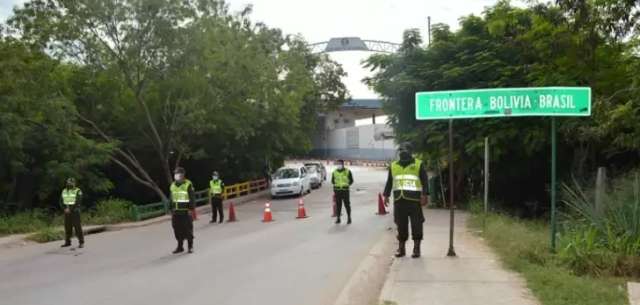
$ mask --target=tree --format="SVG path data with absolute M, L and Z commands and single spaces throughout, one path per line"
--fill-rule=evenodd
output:
M 617 146 L 628 152 L 631 146 L 619 147 L 614 139 L 631 144 L 631 132 L 620 138 L 606 132 L 606 121 L 611 120 L 628 127 L 636 111 L 626 111 L 624 107 L 617 113 L 611 111 L 619 102 L 628 86 L 628 79 L 636 79 L 632 69 L 637 66 L 638 59 L 629 55 L 630 45 L 604 36 L 603 31 L 593 31 L 576 25 L 571 13 L 562 7 L 548 4 L 536 4 L 526 8 L 512 7 L 508 1 L 499 1 L 496 5 L 487 9 L 481 17 L 472 15 L 460 19 L 461 29 L 453 33 L 444 25 L 435 25 L 433 43 L 427 48 L 421 47 L 414 31 L 408 31 L 405 35 L 404 50 L 392 55 L 374 55 L 367 60 L 365 65 L 377 73 L 365 82 L 384 97 L 385 105 L 398 138 L 415 142 L 434 170 L 446 166 L 445 154 L 448 142 L 446 122 L 415 121 L 415 92 L 479 88 L 544 86 L 577 86 L 584 85 L 592 87 L 595 99 L 592 118 L 561 119 L 560 154 L 561 158 L 576 160 L 573 164 L 561 163 L 561 173 L 583 175 L 589 165 L 593 167 L 603 160 L 609 160 L 607 150 Z M 541 118 L 504 118 L 480 120 L 459 120 L 455 121 L 454 156 L 456 164 L 457 190 L 466 189 L 471 194 L 479 186 L 484 136 L 491 137 L 494 173 L 499 173 L 494 180 L 495 189 L 501 189 L 498 198 L 517 207 L 524 201 L 545 201 L 548 161 L 549 121 Z M 614 99 L 605 98 L 616 94 Z
M 309 149 L 310 121 L 315 121 L 315 112 L 344 100 L 347 92 L 339 80 L 344 73 L 339 66 L 325 58 L 311 54 L 302 39 L 283 36 L 280 31 L 249 21 L 250 7 L 237 14 L 231 14 L 223 1 L 131 0 L 120 1 L 58 0 L 33 0 L 17 11 L 10 21 L 12 30 L 28 43 L 56 56 L 58 60 L 73 66 L 71 89 L 64 92 L 76 105 L 76 117 L 92 131 L 86 135 L 113 148 L 111 161 L 162 199 L 166 200 L 165 190 L 172 181 L 171 168 L 185 162 L 208 161 L 207 166 L 250 174 L 270 159 L 281 159 L 289 153 Z
M 98 143 L 83 136 L 83 131 L 73 115 L 75 110 L 72 102 L 61 93 L 64 89 L 66 80 L 69 76 L 69 67 L 58 63 L 39 50 L 35 50 L 12 38 L 0 39 L 0 153 L 0 193 L 7 202 L 18 202 L 21 208 L 32 208 L 34 204 L 47 198 L 52 194 L 57 194 L 67 177 L 76 177 L 85 189 L 104 192 L 113 186 L 100 170 L 107 160 L 112 146 Z

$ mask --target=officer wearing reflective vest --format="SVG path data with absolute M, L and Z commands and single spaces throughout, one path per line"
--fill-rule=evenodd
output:
M 223 223 L 224 219 L 223 204 L 223 198 L 224 184 L 222 180 L 221 180 L 217 171 L 214 171 L 212 175 L 212 179 L 209 183 L 209 204 L 211 205 L 212 217 L 210 223 L 216 223 L 218 214 L 220 215 L 219 223 Z
M 341 217 L 342 205 L 344 204 L 348 217 L 347 224 L 351 224 L 352 220 L 351 215 L 350 196 L 349 189 L 354 182 L 352 174 L 350 170 L 345 168 L 343 160 L 337 160 L 338 167 L 332 174 L 332 183 L 334 186 L 334 192 L 336 203 L 336 210 L 337 218 L 335 223 L 340 225 L 341 221 Z
M 392 163 L 390 167 L 387 181 L 384 192 L 385 201 L 385 205 L 388 205 L 390 193 L 393 192 L 394 200 L 394 220 L 397 226 L 399 246 L 395 256 L 402 257 L 406 255 L 405 244 L 409 236 L 409 222 L 410 220 L 412 237 L 414 244 L 412 257 L 417 258 L 421 256 L 420 244 L 423 237 L 423 223 L 425 219 L 423 213 L 421 205 L 426 205 L 428 192 L 427 185 L 428 178 L 422 161 L 412 156 L 412 148 L 410 143 L 402 143 L 398 149 L 399 155 L 399 160 Z
M 193 254 L 193 218 L 192 211 L 195 207 L 195 193 L 193 185 L 189 180 L 185 178 L 185 170 L 181 167 L 177 167 L 174 172 L 174 181 L 170 187 L 172 218 L 172 225 L 177 243 L 178 241 L 177 247 L 173 252 L 174 254 L 184 252 L 183 244 L 185 239 L 188 241 L 188 252 Z
M 67 178 L 66 185 L 61 194 L 60 203 L 64 209 L 65 243 L 60 247 L 67 247 L 71 246 L 71 241 L 72 233 L 74 230 L 79 242 L 79 248 L 84 248 L 84 238 L 81 224 L 80 209 L 80 205 L 82 201 L 82 191 L 77 187 L 73 178 Z

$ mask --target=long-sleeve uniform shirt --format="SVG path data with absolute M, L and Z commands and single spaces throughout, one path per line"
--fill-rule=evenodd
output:
M 419 171 L 419 178 L 421 182 L 422 186 L 422 195 L 426 196 L 429 194 L 428 189 L 428 177 L 426 171 L 424 167 L 424 163 L 421 163 Z M 390 196 L 393 190 L 393 177 L 391 167 L 389 167 L 388 176 L 383 195 L 386 197 Z M 399 162 L 401 166 L 405 167 L 413 163 L 414 161 L 413 159 L 409 162 Z

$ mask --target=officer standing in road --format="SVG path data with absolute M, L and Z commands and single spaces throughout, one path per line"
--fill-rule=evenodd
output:
M 212 175 L 212 179 L 209 184 L 210 184 L 209 193 L 209 204 L 211 205 L 212 217 L 210 223 L 215 223 L 219 214 L 220 218 L 219 223 L 223 223 L 224 219 L 223 204 L 223 196 L 224 184 L 222 180 L 221 180 L 217 171 L 214 171 Z
M 338 167 L 332 174 L 332 183 L 334 186 L 334 192 L 336 203 L 336 211 L 337 215 L 336 224 L 341 224 L 341 215 L 342 205 L 344 204 L 347 213 L 348 219 L 347 224 L 351 224 L 352 220 L 351 215 L 350 196 L 349 189 L 354 182 L 352 174 L 350 170 L 345 168 L 343 160 L 337 160 Z
M 80 209 L 80 205 L 82 201 L 82 191 L 76 186 L 75 179 L 69 177 L 66 182 L 66 186 L 61 193 L 60 202 L 64 210 L 65 243 L 60 247 L 67 247 L 71 246 L 71 241 L 72 233 L 74 230 L 79 242 L 79 248 L 84 248 L 84 238 L 81 224 Z
M 428 178 L 422 161 L 412 156 L 412 148 L 410 143 L 404 143 L 399 146 L 399 160 L 392 163 L 389 169 L 389 173 L 384 192 L 385 201 L 385 205 L 388 205 L 390 195 L 393 190 L 394 202 L 394 220 L 397 226 L 399 246 L 395 256 L 402 257 L 406 255 L 405 248 L 405 244 L 409 236 L 409 221 L 410 219 L 412 237 L 414 245 L 412 257 L 417 259 L 421 254 L 420 244 L 423 237 L 423 223 L 425 219 L 423 213 L 421 205 L 426 205 L 428 192 L 427 185 Z
M 175 237 L 178 243 L 176 249 L 172 252 L 175 254 L 180 253 L 184 251 L 183 245 L 185 238 L 188 243 L 188 252 L 193 254 L 193 219 L 192 210 L 195 209 L 195 192 L 191 181 L 185 178 L 185 170 L 181 167 L 177 167 L 174 172 L 174 183 L 170 186 L 171 198 L 172 220 L 172 226 L 174 230 Z

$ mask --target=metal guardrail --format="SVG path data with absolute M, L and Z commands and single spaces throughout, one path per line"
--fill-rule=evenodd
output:
M 229 186 L 225 186 L 223 193 L 223 199 L 235 198 L 262 190 L 266 189 L 268 186 L 268 181 L 265 179 L 260 179 L 247 182 L 235 184 Z M 136 221 L 139 221 L 164 215 L 169 213 L 169 202 L 159 202 L 143 205 L 137 205 L 133 207 L 133 211 Z M 208 203 L 208 196 L 209 188 L 195 192 L 195 198 L 196 206 L 201 206 Z

